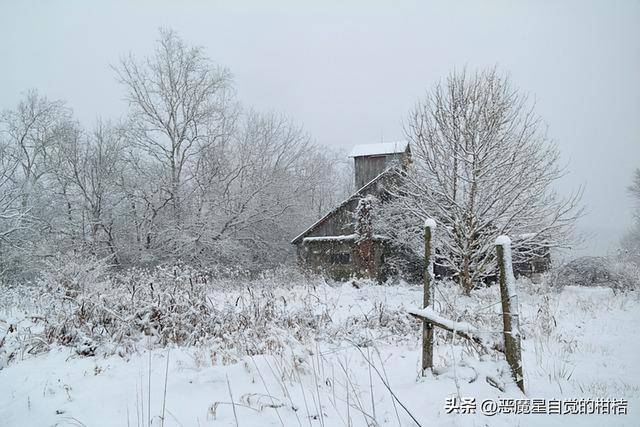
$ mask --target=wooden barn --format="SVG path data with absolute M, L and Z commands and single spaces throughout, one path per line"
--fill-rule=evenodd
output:
M 368 201 L 375 199 L 383 204 L 390 196 L 387 191 L 391 184 L 402 178 L 402 173 L 411 163 L 411 151 L 408 142 L 392 142 L 375 144 L 359 145 L 354 148 L 350 155 L 354 160 L 355 182 L 358 189 L 349 197 L 291 241 L 295 245 L 299 263 L 312 270 L 324 273 L 336 280 L 344 280 L 354 276 L 384 280 L 388 272 L 384 261 L 392 255 L 400 256 L 416 267 L 414 273 L 418 275 L 422 273 L 421 260 L 412 259 L 409 253 L 394 253 L 392 247 L 384 236 L 374 234 L 372 227 L 367 224 L 367 216 L 371 207 L 367 205 Z M 517 277 L 521 275 L 533 277 L 549 269 L 551 260 L 548 250 L 534 251 L 528 249 L 526 242 L 528 235 L 514 236 L 514 242 L 522 239 L 523 243 L 514 250 L 514 272 Z M 436 266 L 436 276 L 449 276 L 448 271 L 444 268 Z
M 407 167 L 411 161 L 411 151 L 407 142 L 397 142 L 359 145 L 354 148 L 350 155 L 354 160 L 355 180 L 357 191 L 291 241 L 297 248 L 297 255 L 300 263 L 316 271 L 321 271 L 337 280 L 348 278 L 352 276 L 379 278 L 384 274 L 384 260 L 390 249 L 386 243 L 384 236 L 378 236 L 366 231 L 366 224 L 359 223 L 355 215 L 360 208 L 366 216 L 364 203 L 372 197 L 383 201 L 386 196 L 386 189 L 395 180 L 399 178 L 398 172 Z

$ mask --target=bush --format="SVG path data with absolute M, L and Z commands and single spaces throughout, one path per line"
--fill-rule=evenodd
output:
M 52 258 L 45 262 L 45 269 L 41 275 L 40 282 L 44 283 L 57 284 L 64 288 L 69 294 L 77 294 L 83 292 L 87 286 L 99 286 L 106 283 L 109 270 L 111 266 L 109 262 L 110 257 L 100 259 L 93 256 L 80 255 L 76 253 L 70 253 L 62 254 L 58 253 Z
M 640 281 L 640 271 L 637 266 L 627 262 L 605 257 L 580 257 L 560 266 L 552 271 L 550 279 L 552 286 L 558 287 L 571 286 L 605 286 L 617 290 L 628 290 L 637 288 Z
M 213 363 L 231 363 L 247 355 L 280 353 L 284 350 L 319 339 L 329 342 L 336 342 L 346 337 L 360 343 L 375 337 L 417 337 L 417 325 L 397 309 L 389 309 L 379 302 L 372 310 L 333 321 L 334 301 L 315 288 L 328 286 L 320 276 L 307 277 L 291 269 L 269 271 L 254 279 L 213 278 L 183 266 L 159 267 L 153 270 L 133 269 L 110 276 L 101 274 L 92 259 L 84 267 L 80 263 L 48 272 L 36 286 L 20 288 L 22 303 L 26 311 L 21 321 L 8 321 L 12 326 L 0 343 L 0 352 L 4 351 L 5 365 L 19 354 L 44 352 L 54 346 L 72 347 L 78 355 L 118 354 L 124 357 L 141 347 L 154 348 L 175 346 L 212 348 Z

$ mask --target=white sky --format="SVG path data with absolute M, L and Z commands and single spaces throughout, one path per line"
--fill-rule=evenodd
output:
M 625 192 L 634 168 L 640 167 L 640 1 L 445 1 L 439 2 L 379 1 L 271 2 L 159 1 L 0 1 L 0 109 L 12 108 L 28 88 L 36 88 L 49 97 L 66 99 L 82 122 L 91 126 L 98 117 L 118 117 L 124 113 L 123 93 L 109 67 L 129 51 L 141 56 L 151 51 L 159 27 L 172 27 L 189 43 L 204 46 L 211 59 L 232 69 L 240 101 L 257 109 L 282 111 L 303 125 L 318 143 L 349 149 L 355 144 L 402 139 L 401 120 L 431 85 L 454 68 L 494 66 L 511 73 L 514 84 L 537 99 L 537 111 L 549 124 L 549 135 L 557 142 L 570 169 L 558 188 L 563 192 L 585 184 L 584 202 L 589 211 L 581 223 L 581 230 L 595 234 L 585 249 L 599 254 L 611 250 L 631 221 L 631 201 Z

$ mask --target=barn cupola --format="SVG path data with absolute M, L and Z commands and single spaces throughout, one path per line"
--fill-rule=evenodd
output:
M 350 155 L 354 160 L 355 180 L 356 188 L 359 189 L 390 167 L 396 165 L 404 168 L 409 164 L 410 160 L 411 154 L 408 142 L 404 141 L 383 143 L 358 145 L 354 147 Z

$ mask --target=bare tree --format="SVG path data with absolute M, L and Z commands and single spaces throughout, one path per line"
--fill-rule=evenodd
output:
M 355 191 L 353 161 L 347 159 L 346 153 L 341 151 L 333 151 L 327 147 L 323 147 L 322 150 L 310 150 L 301 166 L 301 172 L 310 186 L 309 194 L 307 199 L 309 204 L 307 212 L 311 214 L 303 217 L 301 228 L 305 225 L 316 221 Z
M 634 199 L 636 204 L 636 209 L 635 214 L 640 218 L 640 168 L 635 170 L 635 171 L 632 183 L 629 187 L 628 190 L 631 195 Z
M 4 213 L 2 252 L 2 263 L 5 270 L 12 269 L 19 274 L 37 269 L 36 264 L 47 250 L 47 237 L 52 234 L 51 222 L 57 215 L 57 211 L 51 207 L 55 199 L 52 191 L 53 169 L 52 154 L 61 140 L 67 137 L 68 129 L 74 125 L 71 112 L 62 101 L 52 101 L 32 90 L 28 92 L 15 108 L 3 111 L 0 115 L 0 141 L 2 145 L 0 178 L 3 193 L 1 209 Z
M 23 219 L 27 215 L 28 211 L 24 209 L 19 201 L 21 194 L 20 187 L 15 178 L 15 174 L 18 167 L 18 161 L 8 153 L 10 149 L 6 144 L 0 144 L 0 240 L 5 241 L 23 226 Z
M 230 73 L 224 68 L 213 66 L 200 49 L 187 46 L 172 31 L 162 31 L 154 55 L 141 61 L 128 56 L 115 71 L 125 87 L 131 109 L 130 120 L 125 126 L 125 138 L 133 144 L 127 155 L 128 166 L 118 183 L 126 200 L 125 213 L 141 257 L 153 261 L 181 259 L 198 264 L 212 261 L 231 262 L 261 259 L 258 254 L 268 252 L 262 259 L 281 260 L 286 257 L 296 218 L 307 213 L 306 203 L 317 193 L 321 183 L 317 174 L 305 175 L 307 161 L 319 153 L 302 129 L 283 116 L 242 111 L 232 98 Z
M 128 138 L 162 167 L 167 202 L 173 207 L 173 219 L 180 222 L 181 210 L 181 187 L 190 177 L 185 176 L 188 166 L 200 152 L 228 135 L 235 118 L 235 112 L 231 100 L 231 76 L 227 69 L 213 66 L 200 48 L 188 46 L 171 30 L 161 30 L 154 55 L 138 62 L 132 55 L 122 60 L 116 71 L 120 81 L 126 89 L 131 112 L 131 121 L 128 127 Z
M 629 193 L 633 198 L 635 205 L 633 213 L 635 222 L 630 229 L 624 236 L 621 242 L 621 254 L 623 260 L 632 262 L 639 266 L 640 266 L 640 169 L 636 169 L 631 185 L 628 188 Z
M 21 182 L 22 187 L 22 202 L 24 208 L 28 207 L 30 194 L 36 189 L 39 182 L 48 171 L 48 157 L 55 145 L 59 140 L 71 118 L 71 112 L 62 101 L 51 101 L 44 97 L 39 95 L 37 91 L 31 89 L 13 110 L 7 110 L 0 114 L 0 127 L 5 137 L 5 143 L 7 147 L 5 154 L 14 158 L 18 166 L 14 174 L 14 179 Z
M 75 138 L 68 138 L 65 143 L 60 144 L 56 153 L 57 163 L 56 174 L 59 184 L 59 188 L 63 189 L 61 196 L 66 200 L 68 205 L 76 205 L 75 214 L 70 217 L 67 230 L 78 228 L 83 244 L 87 244 L 93 255 L 99 255 L 100 247 L 106 247 L 114 262 L 118 264 L 119 256 L 115 239 L 115 220 L 119 213 L 118 209 L 125 197 L 119 190 L 117 183 L 121 176 L 125 166 L 123 153 L 124 143 L 122 133 L 109 124 L 99 121 L 94 131 L 87 136 L 79 132 Z
M 15 244 L 14 236 L 26 228 L 25 219 L 29 210 L 23 207 L 21 201 L 21 186 L 16 182 L 14 178 L 18 165 L 17 160 L 9 154 L 10 148 L 5 143 L 0 143 L 0 276 L 4 274 L 10 267 L 12 259 L 11 252 Z
M 395 199 L 386 209 L 387 231 L 400 244 L 413 241 L 418 252 L 421 226 L 426 218 L 434 218 L 443 225 L 439 262 L 453 272 L 468 293 L 475 283 L 494 270 L 493 240 L 500 234 L 523 237 L 513 245 L 526 248 L 529 255 L 534 256 L 550 248 L 565 247 L 570 244 L 574 224 L 581 212 L 579 191 L 566 198 L 561 198 L 553 189 L 554 182 L 562 175 L 557 147 L 546 138 L 544 126 L 527 99 L 512 87 L 507 77 L 493 69 L 470 75 L 465 72 L 451 74 L 445 83 L 436 85 L 411 113 L 404 131 L 412 147 L 414 161 L 401 186 L 394 191 Z
M 194 175 L 197 183 L 192 200 L 198 203 L 192 210 L 192 234 L 182 234 L 191 239 L 199 253 L 205 248 L 216 253 L 217 257 L 252 253 L 252 259 L 284 260 L 288 249 L 288 240 L 293 232 L 293 220 L 302 210 L 312 185 L 300 171 L 302 162 L 316 149 L 302 129 L 283 116 L 275 114 L 261 114 L 251 111 L 244 115 L 239 131 L 234 135 L 233 143 L 224 149 L 208 150 L 202 154 L 198 173 Z

